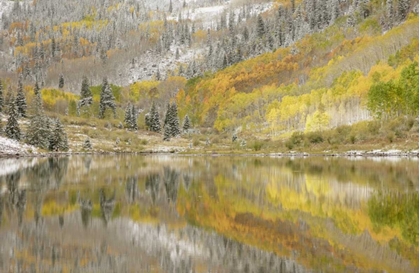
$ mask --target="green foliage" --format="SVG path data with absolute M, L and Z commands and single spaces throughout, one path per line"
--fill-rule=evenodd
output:
M 401 229 L 403 238 L 412 244 L 418 245 L 419 241 L 419 206 L 418 208 L 419 197 L 418 192 L 407 194 L 401 194 L 390 192 L 379 192 L 379 193 L 371 197 L 368 202 L 368 213 L 371 220 L 377 227 L 381 226 L 398 227 Z
M 21 137 L 21 133 L 17 119 L 19 114 L 18 115 L 18 111 L 14 98 L 12 97 L 10 102 L 9 109 L 8 113 L 9 115 L 5 129 L 5 133 L 6 137 L 17 140 L 19 141 Z

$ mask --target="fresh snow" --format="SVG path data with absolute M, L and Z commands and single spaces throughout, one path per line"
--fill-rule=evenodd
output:
M 19 143 L 18 141 L 4 137 L 0 136 L 0 155 L 13 155 L 20 154 L 18 155 L 25 154 L 36 154 L 37 152 L 37 148 L 33 147 L 35 146 Z M 1 169 L 0 172 L 1 174 Z

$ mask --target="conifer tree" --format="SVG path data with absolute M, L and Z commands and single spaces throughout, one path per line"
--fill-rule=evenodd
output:
M 184 119 L 183 126 L 183 130 L 186 131 L 191 128 L 189 116 L 187 114 Z
M 259 14 L 257 18 L 257 34 L 259 38 L 262 38 L 264 36 L 265 32 L 265 26 L 264 21 L 261 15 Z
M 104 116 L 106 108 L 110 108 L 113 112 L 114 116 L 115 119 L 116 115 L 116 109 L 115 98 L 113 94 L 110 86 L 107 80 L 107 78 L 104 78 L 102 86 L 102 90 L 100 96 L 100 105 L 99 118 L 104 118 Z
M 173 9 L 172 0 L 170 0 L 169 7 L 169 13 L 172 13 Z
M 81 92 L 80 95 L 81 95 L 81 99 L 89 98 L 90 97 L 91 99 L 92 95 L 91 90 L 90 91 L 88 79 L 85 75 L 82 80 Z
M 2 112 L 4 107 L 4 99 L 3 90 L 3 86 L 1 80 L 0 81 L 0 112 Z
M 59 87 L 60 89 L 64 87 L 64 77 L 61 73 L 59 76 Z
M 160 132 L 161 128 L 159 114 L 156 107 L 155 103 L 153 102 L 150 113 L 149 112 L 150 118 L 150 130 L 154 132 Z
M 171 131 L 171 136 L 174 137 L 180 135 L 179 120 L 178 116 L 178 112 L 176 103 L 172 103 L 170 107 L 170 118 L 169 123 Z
M 125 113 L 124 123 L 126 128 L 131 129 L 132 127 L 131 120 L 132 122 L 131 113 L 131 106 L 129 105 L 127 105 Z
M 49 149 L 52 151 L 64 151 L 68 150 L 68 144 L 67 135 L 64 129 L 64 127 L 58 118 L 53 120 L 52 124 L 52 128 L 49 141 Z
M 168 124 L 167 123 L 164 127 L 164 133 L 163 140 L 165 141 L 169 141 L 171 137 L 171 126 Z
M 137 116 L 134 105 L 132 105 L 131 110 L 131 119 L 132 129 L 134 130 L 138 130 L 137 120 Z
M 84 142 L 82 148 L 86 150 L 90 150 L 92 149 L 92 145 L 89 136 Z
M 35 95 L 32 106 L 33 112 L 34 113 L 30 120 L 30 122 L 26 134 L 26 139 L 27 143 L 44 149 L 49 149 L 50 143 L 49 144 L 51 131 L 50 128 L 50 119 L 45 116 L 42 104 L 41 94 L 39 90 L 38 82 L 35 83 L 34 91 Z
M 27 105 L 25 96 L 23 91 L 22 76 L 20 76 L 18 82 L 18 87 L 16 99 L 16 103 L 18 111 L 18 117 L 27 117 L 26 113 L 27 109 Z
M 10 103 L 8 111 L 9 116 L 5 129 L 5 133 L 6 137 L 17 140 L 19 141 L 21 137 L 21 133 L 17 119 L 18 119 L 18 112 L 16 103 L 14 98 L 12 96 Z
M 164 129 L 166 125 L 170 123 L 171 115 L 171 106 L 168 102 L 167 106 L 167 110 L 165 116 L 165 118 L 163 124 Z

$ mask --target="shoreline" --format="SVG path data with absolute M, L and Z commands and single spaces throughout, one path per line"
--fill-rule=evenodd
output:
M 206 151 L 200 153 L 180 151 L 175 149 L 173 150 L 160 151 L 158 150 L 132 151 L 110 151 L 70 152 L 52 152 L 30 153 L 11 153 L 9 154 L 0 152 L 0 159 L 5 158 L 30 158 L 53 157 L 83 155 L 121 155 L 125 154 L 136 155 L 166 155 L 189 156 L 241 156 L 264 157 L 271 157 L 275 158 L 286 157 L 336 157 L 359 158 L 419 158 L 419 150 L 404 151 L 398 150 L 374 150 L 366 151 L 358 150 L 342 152 L 338 152 L 326 151 L 325 153 L 319 152 L 310 153 L 308 152 L 298 152 L 294 151 L 286 152 L 249 153 L 245 152 L 239 153 L 229 153 Z

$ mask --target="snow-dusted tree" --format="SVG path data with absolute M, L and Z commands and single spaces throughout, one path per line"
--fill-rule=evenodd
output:
M 59 77 L 59 87 L 60 89 L 64 87 L 64 78 L 63 74 L 60 74 Z
M 49 142 L 49 149 L 52 151 L 64 151 L 68 150 L 68 144 L 67 135 L 61 122 L 58 118 L 57 118 L 52 121 L 52 125 L 50 137 Z
M 3 85 L 1 79 L 0 81 L 0 112 L 2 112 L 4 107 L 4 100 L 3 89 Z
M 157 108 L 154 102 L 152 104 L 151 110 L 149 114 L 150 114 L 150 130 L 154 132 L 160 132 L 161 128 L 159 114 L 157 110 Z
M 134 104 L 133 106 L 132 104 L 131 111 L 131 119 L 132 129 L 134 130 L 138 130 L 137 119 L 137 114 L 135 108 Z
M 102 86 L 102 90 L 100 96 L 100 101 L 99 118 L 104 118 L 105 116 L 105 112 L 106 108 L 110 108 L 113 112 L 114 118 L 116 117 L 116 109 L 115 98 L 113 94 L 110 86 L 107 80 L 107 78 L 104 78 Z
M 181 131 L 180 133 L 179 122 L 178 111 L 176 103 L 172 103 L 170 107 L 170 118 L 169 122 L 171 130 L 171 136 L 174 137 L 180 135 Z
M 401 21 L 405 20 L 409 12 L 410 8 L 410 0 L 399 0 L 398 3 L 398 19 Z
M 132 118 L 131 113 L 132 113 L 131 109 L 131 105 L 127 105 L 125 113 L 124 122 L 125 127 L 129 129 L 132 129 L 133 125 L 132 124 Z
M 18 117 L 27 117 L 26 113 L 27 109 L 27 105 L 25 95 L 23 91 L 22 76 L 20 76 L 18 82 L 18 87 L 16 99 L 16 103 L 18 111 Z
M 164 133 L 163 140 L 165 141 L 169 141 L 171 137 L 171 126 L 168 124 L 167 123 L 164 127 Z
M 169 13 L 172 13 L 173 9 L 172 0 L 170 0 L 169 7 Z
M 92 149 L 92 145 L 89 136 L 84 142 L 82 146 L 83 149 L 86 150 L 90 150 Z
M 40 90 L 39 92 L 38 82 L 36 82 L 34 89 L 35 96 L 32 103 L 33 115 L 30 120 L 30 122 L 26 134 L 26 143 L 45 149 L 49 149 L 49 143 L 51 130 L 50 129 L 50 119 L 45 116 L 42 104 L 42 100 Z
M 259 38 L 262 38 L 264 36 L 265 32 L 265 24 L 263 19 L 261 15 L 259 14 L 257 18 L 257 34 Z
M 10 103 L 8 111 L 8 115 L 9 115 L 5 129 L 5 133 L 6 137 L 17 140 L 19 141 L 21 137 L 21 133 L 17 119 L 18 119 L 18 113 L 17 106 L 15 102 L 15 100 L 12 96 Z
M 186 131 L 191 128 L 190 120 L 188 115 L 186 115 L 183 122 L 183 130 Z

